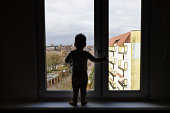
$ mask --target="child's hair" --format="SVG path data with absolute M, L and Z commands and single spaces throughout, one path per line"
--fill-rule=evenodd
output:
M 78 45 L 85 44 L 86 42 L 86 36 L 84 34 L 80 33 L 81 34 L 77 34 L 75 37 L 75 44 Z

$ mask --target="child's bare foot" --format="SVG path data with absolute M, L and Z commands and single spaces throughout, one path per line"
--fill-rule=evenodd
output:
M 73 106 L 77 106 L 77 102 L 70 101 L 69 104 Z
M 86 102 L 81 102 L 81 105 L 84 106 L 88 103 L 85 101 Z

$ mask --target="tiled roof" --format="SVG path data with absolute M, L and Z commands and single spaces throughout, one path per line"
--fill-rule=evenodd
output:
M 120 35 L 117 36 L 109 39 L 109 46 L 114 46 L 112 45 L 117 44 L 117 46 L 120 46 L 124 43 L 130 43 L 130 37 L 131 33 L 130 32 Z

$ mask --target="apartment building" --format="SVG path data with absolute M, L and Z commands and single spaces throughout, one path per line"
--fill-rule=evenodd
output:
M 133 30 L 129 32 L 109 39 L 109 79 L 109 90 L 139 90 L 140 88 L 140 47 L 141 35 L 141 31 L 139 30 Z

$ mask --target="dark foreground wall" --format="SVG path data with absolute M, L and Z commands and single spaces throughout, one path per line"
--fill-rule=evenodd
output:
M 168 0 L 161 0 L 163 1 L 156 0 L 152 0 L 151 9 L 151 45 L 151 85 L 150 83 L 151 91 L 150 89 L 151 98 L 162 99 L 170 99 L 170 57 L 170 34 L 169 36 L 170 30 L 170 11 L 168 7 L 169 7 Z
M 1 21 L 1 30 L 2 28 L 1 35 L 1 63 L 0 86 L 0 99 L 37 99 L 36 78 L 35 53 L 35 38 L 36 40 L 35 31 L 35 11 L 34 7 L 35 7 L 34 0 L 4 0 L 1 2 L 2 12 L 1 17 L 4 21 Z
M 0 86 L 0 99 L 17 100 L 15 99 L 37 100 L 37 88 L 36 59 L 35 61 L 36 55 L 36 47 L 35 43 L 36 39 L 35 24 L 35 0 L 5 0 L 1 1 L 1 5 L 2 9 L 1 17 L 4 21 L 1 21 L 1 29 L 2 27 L 1 34 L 1 63 Z M 152 0 L 151 3 L 151 22 L 150 26 L 151 34 L 151 48 L 147 48 L 151 50 L 151 60 L 150 91 L 150 95 L 152 99 L 169 99 L 170 93 L 170 76 L 169 72 L 170 58 L 170 54 L 168 48 L 170 42 L 170 38 L 168 33 L 170 30 L 169 28 L 170 24 L 168 20 L 170 20 L 169 16 L 170 12 L 168 10 L 168 2 L 165 0 L 160 1 Z

